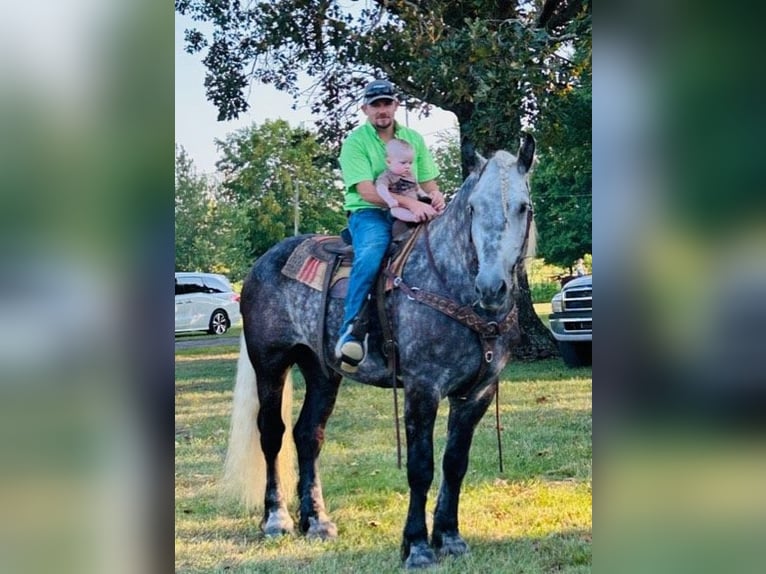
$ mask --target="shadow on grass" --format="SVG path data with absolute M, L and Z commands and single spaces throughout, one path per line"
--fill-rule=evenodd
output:
M 534 361 L 512 361 L 505 367 L 501 373 L 501 381 L 560 381 L 576 379 L 588 379 L 592 378 L 592 367 L 586 367 L 570 368 L 566 366 L 561 358 L 550 358 Z
M 465 537 L 471 551 L 464 556 L 439 559 L 438 565 L 426 571 L 439 573 L 479 574 L 509 572 L 523 572 L 527 574 L 555 572 L 590 572 L 592 559 L 590 529 L 571 529 L 539 536 L 506 537 L 499 533 L 497 537 Z M 216 566 L 215 572 L 244 573 L 356 574 L 365 573 L 383 574 L 403 572 L 399 554 L 398 540 L 393 545 L 387 540 L 384 548 L 377 544 L 367 548 L 352 547 L 340 540 L 328 543 L 310 542 L 297 535 L 274 541 L 259 537 L 251 543 L 273 555 L 266 557 L 228 559 Z

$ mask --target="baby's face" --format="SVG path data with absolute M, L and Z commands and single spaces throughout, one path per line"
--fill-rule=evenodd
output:
M 402 155 L 404 156 L 396 156 L 388 158 L 387 162 L 389 170 L 395 174 L 401 176 L 411 176 L 412 156 Z

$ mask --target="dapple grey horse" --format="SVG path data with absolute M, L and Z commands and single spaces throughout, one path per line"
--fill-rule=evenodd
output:
M 440 556 L 465 554 L 469 549 L 458 528 L 458 498 L 466 471 L 474 430 L 497 390 L 499 374 L 510 358 L 510 349 L 518 332 L 514 296 L 515 267 L 523 261 L 530 239 L 532 223 L 528 178 L 536 146 L 532 137 L 525 134 L 517 156 L 498 150 L 488 161 L 477 155 L 474 169 L 443 213 L 428 223 L 426 232 L 420 234 L 385 303 L 398 345 L 398 385 L 403 389 L 409 502 L 401 549 L 403 564 L 410 569 L 435 564 Z M 342 299 L 332 299 L 327 306 L 327 321 L 320 320 L 321 293 L 280 273 L 290 255 L 306 236 L 283 240 L 258 259 L 244 283 L 241 299 L 243 335 L 235 392 L 224 482 L 250 506 L 263 503 L 263 529 L 267 536 L 292 532 L 295 526 L 287 508 L 287 497 L 296 483 L 292 465 L 280 465 L 289 449 L 296 448 L 298 461 L 299 530 L 308 536 L 324 539 L 337 537 L 337 528 L 326 512 L 316 463 L 324 440 L 325 425 L 333 410 L 342 377 L 334 360 L 332 347 L 342 316 Z M 442 463 L 443 477 L 436 502 L 430 541 L 427 534 L 426 497 L 434 475 L 433 432 L 438 407 L 444 397 L 449 401 L 448 436 Z M 382 348 L 381 328 L 371 319 L 368 355 L 352 378 L 360 383 L 392 388 L 393 382 Z M 289 418 L 291 396 L 290 368 L 297 364 L 306 382 L 305 399 L 292 432 L 294 443 L 283 441 Z

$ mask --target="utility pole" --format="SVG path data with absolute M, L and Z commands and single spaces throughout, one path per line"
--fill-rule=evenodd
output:
M 299 219 L 300 215 L 299 200 L 299 186 L 297 181 L 293 178 L 294 198 L 293 196 L 294 210 L 294 234 L 296 237 L 299 233 Z

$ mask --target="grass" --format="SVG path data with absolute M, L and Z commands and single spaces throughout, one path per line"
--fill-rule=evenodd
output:
M 408 501 L 406 471 L 397 469 L 391 392 L 344 380 L 334 414 L 329 421 L 320 462 L 326 503 L 339 531 L 339 540 L 326 543 L 310 542 L 299 536 L 265 540 L 258 529 L 259 516 L 249 517 L 236 504 L 220 499 L 217 488 L 225 452 L 237 347 L 223 346 L 176 351 L 176 573 L 325 573 L 400 572 L 399 547 Z M 460 505 L 461 532 L 471 548 L 470 555 L 438 564 L 431 572 L 458 573 L 514 572 L 535 573 L 561 572 L 578 573 L 591 571 L 591 368 L 568 370 L 558 358 L 532 363 L 511 363 L 501 375 L 500 404 L 505 470 L 499 473 L 493 414 L 488 413 L 477 428 Z M 429 512 L 433 508 L 446 429 L 447 403 L 441 405 L 435 433 L 437 473 L 429 498 Z M 295 409 L 302 403 L 303 380 L 295 373 Z

